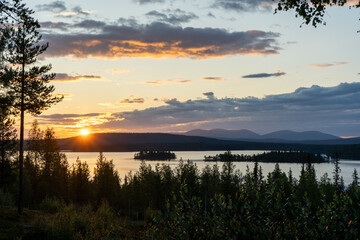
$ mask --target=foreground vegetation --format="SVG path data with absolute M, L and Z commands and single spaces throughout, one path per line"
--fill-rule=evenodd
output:
M 24 215 L 17 215 L 15 207 L 17 200 L 17 187 L 16 155 L 7 156 L 5 166 L 10 170 L 9 174 L 1 175 L 0 194 L 0 239 L 156 239 L 356 239 L 359 235 L 360 198 L 359 181 L 356 170 L 353 175 L 353 182 L 345 188 L 337 161 L 334 164 L 334 176 L 331 180 L 326 174 L 318 180 L 310 160 L 304 165 L 298 180 L 293 177 L 291 171 L 287 174 L 281 171 L 278 164 L 268 176 L 263 176 L 262 169 L 255 160 L 253 168 L 243 173 L 236 171 L 230 155 L 221 168 L 217 165 L 209 166 L 200 171 L 194 163 L 181 161 L 174 170 L 165 164 L 152 167 L 142 162 L 137 173 L 130 173 L 121 181 L 112 160 L 108 160 L 100 153 L 92 177 L 87 164 L 79 159 L 72 166 L 68 166 L 67 158 L 60 152 L 52 130 L 41 131 L 35 123 L 29 134 L 29 150 L 25 159 L 24 184 L 24 201 L 26 209 Z

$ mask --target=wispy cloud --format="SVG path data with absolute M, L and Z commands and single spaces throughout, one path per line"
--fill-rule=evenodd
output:
M 146 16 L 150 17 L 156 20 L 157 21 L 178 25 L 178 24 L 190 22 L 192 20 L 200 18 L 195 14 L 191 12 L 187 12 L 180 9 L 170 10 L 172 9 L 168 9 L 161 12 L 160 12 L 156 10 L 153 10 L 147 13 L 146 12 Z
M 48 11 L 56 13 L 62 12 L 66 10 L 65 2 L 63 1 L 56 1 L 46 4 L 40 4 L 35 6 L 38 12 L 39 11 Z
M 179 79 L 168 79 L 166 80 L 162 80 L 148 81 L 144 82 L 147 84 L 162 85 L 170 83 L 191 83 L 192 81 L 193 80 Z
M 209 99 L 214 99 L 215 97 L 213 92 L 206 92 L 202 94 L 207 97 Z
M 274 2 L 266 0 L 214 0 L 214 2 L 211 6 L 215 8 L 220 8 L 228 10 L 231 10 L 239 12 L 251 12 L 260 10 L 265 11 L 271 11 L 274 4 Z
M 81 10 L 83 9 L 79 6 L 77 6 L 73 8 L 72 7 L 71 11 L 66 11 L 55 13 L 54 16 L 59 17 L 66 17 L 68 18 L 81 15 L 83 16 L 87 16 L 94 12 L 93 11 L 87 10 Z
M 201 80 L 210 81 L 224 81 L 227 79 L 220 77 L 204 77 L 202 78 L 201 79 Z
M 128 97 L 121 100 L 119 103 L 124 104 L 132 104 L 136 103 L 139 104 L 143 104 L 145 101 L 143 97 L 131 95 L 131 96 Z
M 53 80 L 51 81 L 56 82 L 71 82 L 83 80 L 102 80 L 102 78 L 101 76 L 91 75 L 81 75 L 71 76 L 65 73 L 57 73 L 56 76 L 57 77 Z
M 143 4 L 158 3 L 162 3 L 166 1 L 164 0 L 132 0 L 135 2 L 139 4 Z
M 339 66 L 344 65 L 349 63 L 347 62 L 338 62 L 334 63 L 330 63 L 316 64 L 307 64 L 307 66 L 309 66 L 317 68 L 326 68 Z
M 274 73 L 263 73 L 251 74 L 243 76 L 241 77 L 244 78 L 261 78 L 276 77 L 280 77 L 285 75 L 287 73 L 278 71 Z
M 131 71 L 131 69 L 127 69 L 117 68 L 113 68 L 115 69 L 111 69 L 111 72 L 115 74 L 126 73 Z

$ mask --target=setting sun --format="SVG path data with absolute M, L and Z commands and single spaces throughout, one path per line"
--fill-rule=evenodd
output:
M 88 135 L 89 134 L 89 130 L 85 129 L 82 129 L 81 131 L 81 135 Z

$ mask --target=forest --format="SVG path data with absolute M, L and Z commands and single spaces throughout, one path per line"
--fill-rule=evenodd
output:
M 306 162 L 314 163 L 318 163 L 325 162 L 325 159 L 321 155 L 303 151 L 297 151 L 291 150 L 287 151 L 283 151 L 277 150 L 279 151 L 272 151 L 266 152 L 259 154 L 248 155 L 244 154 L 231 154 L 231 151 L 228 151 L 222 154 L 218 154 L 214 156 L 204 156 L 204 161 L 212 162 L 216 162 L 218 161 L 222 162 L 226 161 L 241 162 L 251 162 L 255 161 L 262 162 L 275 162 L 282 163 L 286 162 L 297 163 L 308 163 Z
M 134 159 L 143 160 L 172 160 L 176 159 L 176 154 L 169 151 L 155 151 L 152 150 L 148 151 L 140 151 L 139 153 L 135 153 L 134 155 Z
M 354 170 L 352 183 L 348 186 L 344 186 L 337 158 L 334 164 L 334 170 L 332 179 L 326 174 L 318 179 L 311 162 L 304 163 L 299 180 L 293 177 L 291 170 L 287 173 L 282 172 L 278 164 L 272 172 L 265 177 L 257 161 L 244 173 L 237 171 L 230 157 L 221 167 L 209 165 L 200 171 L 193 162 L 180 160 L 175 170 L 164 164 L 152 167 L 143 161 L 138 171 L 127 175 L 124 179 L 120 179 L 112 161 L 100 153 L 92 176 L 88 164 L 79 159 L 70 167 L 65 155 L 60 152 L 53 129 L 40 130 L 35 122 L 29 134 L 29 151 L 26 152 L 24 174 L 24 215 L 16 215 L 17 193 L 18 195 L 17 159 L 15 154 L 9 155 L 1 161 L 0 222 L 0 239 L 20 238 L 25 239 L 197 239 L 294 239 L 354 239 L 359 235 L 360 193 L 358 173 Z
M 86 162 L 79 159 L 70 166 L 65 154 L 61 152 L 54 130 L 50 128 L 42 130 L 36 120 L 30 129 L 27 142 L 27 151 L 24 152 L 25 114 L 38 115 L 63 99 L 63 95 L 56 95 L 50 81 L 55 79 L 55 74 L 50 72 L 52 65 L 42 65 L 36 60 L 50 45 L 42 40 L 39 22 L 32 16 L 34 12 L 19 0 L 2 0 L 0 4 L 0 65 L 0 239 L 169 239 L 358 239 L 360 234 L 360 193 L 358 172 L 354 169 L 352 183 L 346 186 L 340 174 L 339 158 L 356 158 L 360 152 L 360 145 L 333 146 L 288 144 L 289 145 L 267 144 L 268 148 L 286 150 L 294 149 L 331 154 L 337 152 L 332 175 L 317 176 L 311 161 L 303 163 L 301 173 L 297 180 L 290 171 L 285 174 L 276 163 L 274 170 L 265 177 L 256 157 L 252 166 L 248 166 L 246 173 L 235 170 L 233 155 L 227 154 L 221 166 L 209 165 L 203 169 L 198 169 L 195 163 L 180 160 L 174 169 L 165 164 L 157 164 L 154 168 L 142 161 L 138 171 L 129 173 L 121 180 L 113 162 L 100 151 L 93 174 Z M 176 147 L 182 148 L 197 147 L 199 151 L 209 146 L 206 142 L 198 143 L 188 142 Z M 211 148 L 226 149 L 230 142 L 210 144 Z M 166 148 L 178 143 L 157 142 L 154 146 Z M 14 124 L 19 118 L 19 140 Z M 233 146 L 246 147 L 240 142 L 232 142 Z M 257 143 L 248 143 L 251 149 L 257 147 Z M 129 145 L 121 149 L 128 149 L 136 145 Z

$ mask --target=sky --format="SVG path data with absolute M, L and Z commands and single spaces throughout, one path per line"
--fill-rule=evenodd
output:
M 316 28 L 302 24 L 302 19 L 295 17 L 294 11 L 274 13 L 274 3 L 270 0 L 98 0 L 59 1 L 25 0 L 26 4 L 35 11 L 34 17 L 39 21 L 44 41 L 49 42 L 49 49 L 39 57 L 37 65 L 52 64 L 52 72 L 58 75 L 51 83 L 56 87 L 56 94 L 64 94 L 64 100 L 36 117 L 26 116 L 26 130 L 36 118 L 41 126 L 53 127 L 58 138 L 77 136 L 85 129 L 91 132 L 159 132 L 180 133 L 193 129 L 248 129 L 261 134 L 286 129 L 296 131 L 320 131 L 339 136 L 360 136 L 360 35 L 360 10 L 346 7 L 330 7 L 324 17 L 326 25 L 320 25 Z

